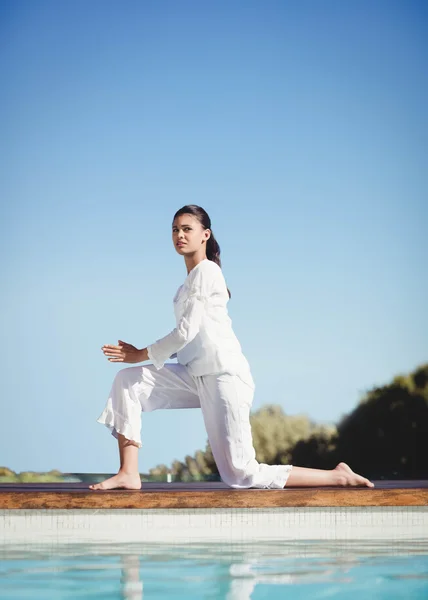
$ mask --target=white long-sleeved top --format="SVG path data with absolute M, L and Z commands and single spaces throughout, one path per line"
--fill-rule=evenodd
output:
M 173 301 L 177 327 L 167 335 L 147 347 L 149 358 L 157 369 L 161 369 L 168 358 L 177 357 L 178 362 L 186 366 L 191 374 L 197 376 L 220 373 L 228 373 L 241 375 L 253 385 L 253 382 L 248 362 L 242 351 L 241 346 L 232 328 L 232 322 L 227 312 L 228 292 L 222 270 L 216 263 L 206 258 L 197 264 L 188 274 L 183 284 L 178 288 Z

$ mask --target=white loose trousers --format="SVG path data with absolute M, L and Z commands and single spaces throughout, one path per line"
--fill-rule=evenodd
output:
M 197 376 L 191 375 L 185 365 L 178 363 L 167 363 L 159 370 L 152 364 L 128 367 L 117 372 L 105 407 L 97 422 L 107 426 L 115 438 L 122 434 L 141 448 L 141 413 L 160 409 L 201 408 L 210 446 L 222 481 L 232 488 L 268 488 L 283 489 L 293 465 L 271 465 L 257 462 L 253 445 L 251 427 L 249 418 L 254 394 L 254 385 L 240 376 L 227 373 Z

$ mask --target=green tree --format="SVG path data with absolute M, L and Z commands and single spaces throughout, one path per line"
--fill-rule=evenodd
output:
M 332 468 L 340 461 L 348 462 L 352 469 L 370 478 L 426 478 L 428 474 L 428 365 L 422 365 L 410 374 L 395 376 L 391 384 L 372 388 L 363 397 L 355 409 L 341 419 L 337 426 L 337 434 L 328 439 L 321 435 L 316 435 L 307 440 L 298 442 L 291 453 L 292 464 L 317 468 Z

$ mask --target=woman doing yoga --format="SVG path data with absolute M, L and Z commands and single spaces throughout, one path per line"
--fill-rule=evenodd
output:
M 186 205 L 175 213 L 172 224 L 172 241 L 176 252 L 184 258 L 187 276 L 173 298 L 176 327 L 167 335 L 141 350 L 121 340 L 115 345 L 106 344 L 101 349 L 110 362 L 137 363 L 150 361 L 150 364 L 129 367 L 119 370 L 114 378 L 108 400 L 98 422 L 107 426 L 118 441 L 120 464 L 118 473 L 100 483 L 88 486 L 93 490 L 105 490 L 119 488 L 139 490 L 142 486 L 138 466 L 138 452 L 142 445 L 140 437 L 142 413 L 160 409 L 201 408 L 210 446 L 222 481 L 232 488 L 280 488 L 296 486 L 375 486 L 369 480 L 353 472 L 347 464 L 341 462 L 332 470 L 313 469 L 289 465 L 270 465 L 256 461 L 251 432 L 250 416 L 255 386 L 249 366 L 233 329 L 227 306 L 230 296 L 221 268 L 220 248 L 212 232 L 210 218 L 204 209 L 195 205 Z M 177 358 L 177 362 L 165 362 L 172 358 Z

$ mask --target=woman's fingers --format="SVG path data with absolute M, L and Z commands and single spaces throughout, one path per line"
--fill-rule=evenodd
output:
M 101 348 L 105 355 L 118 355 L 122 354 L 123 350 L 123 346 L 105 345 Z

